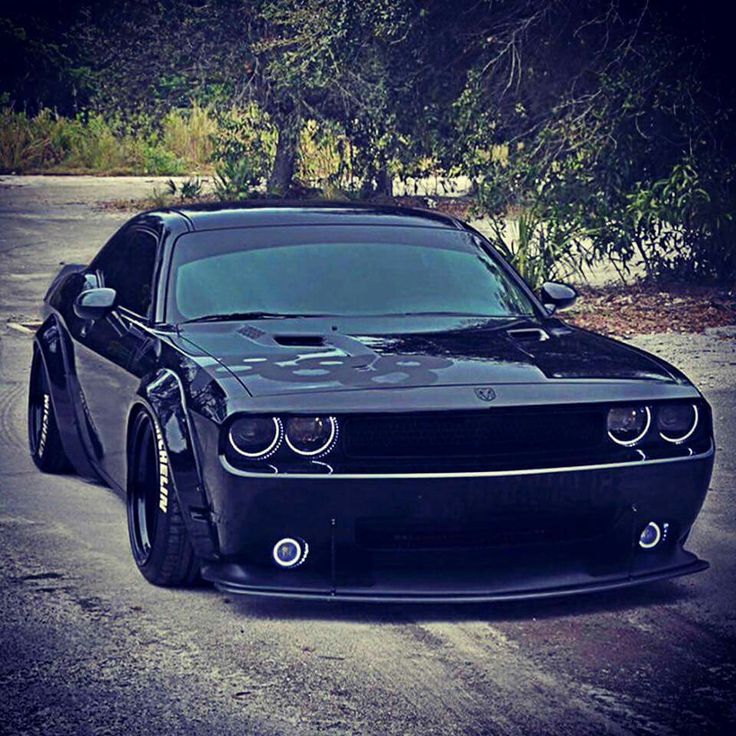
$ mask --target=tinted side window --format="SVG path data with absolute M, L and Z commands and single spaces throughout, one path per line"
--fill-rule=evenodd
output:
M 94 263 L 96 270 L 101 274 L 104 286 L 114 288 L 117 292 L 119 304 L 140 315 L 148 315 L 152 299 L 152 286 L 157 246 L 156 237 L 150 232 L 137 229 L 131 229 L 114 238 L 106 247 Z

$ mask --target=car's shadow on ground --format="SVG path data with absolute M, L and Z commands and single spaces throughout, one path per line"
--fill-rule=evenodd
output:
M 643 586 L 620 590 L 534 600 L 457 604 L 388 603 L 298 600 L 267 598 L 222 594 L 222 603 L 244 617 L 337 621 L 361 623 L 395 623 L 408 620 L 421 623 L 502 622 L 554 619 L 602 613 L 614 613 L 682 602 L 696 596 L 694 592 L 678 581 L 660 581 Z

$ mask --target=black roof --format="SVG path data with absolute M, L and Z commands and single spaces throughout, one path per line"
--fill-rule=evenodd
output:
M 454 218 L 431 210 L 365 203 L 322 201 L 254 200 L 246 202 L 210 203 L 188 205 L 164 210 L 169 213 L 176 213 L 186 217 L 194 230 L 203 230 L 280 225 L 333 224 L 364 224 L 425 227 L 463 228 L 462 223 Z

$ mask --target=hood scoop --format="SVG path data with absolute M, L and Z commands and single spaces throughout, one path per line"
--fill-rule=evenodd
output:
M 244 325 L 237 330 L 238 333 L 249 340 L 266 347 L 305 348 L 321 348 L 330 345 L 326 340 L 325 336 L 318 334 L 305 334 L 293 333 L 273 334 L 253 325 Z
M 327 344 L 323 335 L 287 335 L 283 335 L 273 335 L 273 341 L 277 344 L 286 347 L 323 347 Z
M 550 335 L 544 330 L 540 328 L 519 328 L 507 330 L 507 335 L 517 341 L 527 343 L 535 343 L 544 342 L 550 339 Z

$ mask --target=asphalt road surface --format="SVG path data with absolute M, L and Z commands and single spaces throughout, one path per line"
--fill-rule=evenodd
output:
M 35 319 L 43 291 L 61 262 L 86 262 L 126 216 L 97 209 L 94 201 L 146 194 L 153 184 L 144 179 L 0 178 L 0 697 L 0 734 L 91 734 L 616 734 L 725 733 L 736 724 L 736 452 L 736 333 L 637 338 L 637 343 L 675 362 L 697 381 L 715 408 L 719 454 L 712 487 L 688 546 L 713 564 L 709 572 L 628 591 L 522 604 L 447 606 L 402 606 L 284 602 L 225 596 L 207 587 L 182 592 L 149 586 L 136 570 L 129 553 L 123 503 L 110 489 L 75 478 L 44 476 L 34 470 L 26 448 L 25 405 L 31 338 L 7 323 Z

